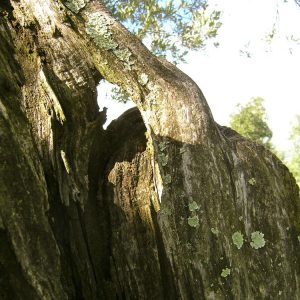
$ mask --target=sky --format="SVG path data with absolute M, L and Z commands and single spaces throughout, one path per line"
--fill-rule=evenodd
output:
M 209 45 L 203 50 L 189 53 L 187 57 L 187 63 L 178 66 L 196 82 L 203 92 L 217 122 L 223 125 L 229 125 L 230 114 L 235 113 L 237 103 L 244 103 L 257 96 L 264 98 L 268 117 L 268 123 L 273 132 L 273 142 L 279 150 L 288 152 L 292 146 L 289 137 L 292 124 L 296 114 L 300 114 L 300 78 L 299 74 L 300 68 L 300 9 L 293 0 L 209 0 L 211 7 L 222 11 L 222 24 L 217 39 L 220 45 L 218 48 Z M 108 122 L 117 117 L 125 110 L 134 104 L 119 105 L 109 99 L 109 87 L 102 85 L 99 90 L 101 107 L 108 106 Z M 271 42 L 267 43 L 267 36 L 275 29 L 276 33 Z M 102 96 L 107 93 L 107 97 Z M 250 59 L 247 54 L 251 55 Z

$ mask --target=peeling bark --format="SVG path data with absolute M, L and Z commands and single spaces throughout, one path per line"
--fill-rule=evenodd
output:
M 78 1 L 32 0 L 6 1 L 0 3 L 0 177 L 0 299 L 299 299 L 300 249 L 299 193 L 294 179 L 285 166 L 268 150 L 215 123 L 203 94 L 193 81 L 174 66 L 153 56 L 145 47 L 110 15 L 99 1 Z M 104 131 L 105 112 L 98 112 L 96 86 L 104 78 L 121 86 L 130 93 L 138 108 L 125 113 Z

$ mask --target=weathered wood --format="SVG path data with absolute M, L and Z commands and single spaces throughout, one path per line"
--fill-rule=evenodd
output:
M 228 129 L 216 125 L 204 97 L 194 82 L 174 66 L 153 56 L 139 41 L 109 15 L 104 6 L 99 1 L 9 0 L 0 2 L 0 217 L 0 299 L 300 299 L 300 224 L 299 191 L 290 172 L 271 152 Z M 121 86 L 130 93 L 138 108 L 125 113 L 105 130 L 102 127 L 106 112 L 98 112 L 96 87 L 102 77 Z

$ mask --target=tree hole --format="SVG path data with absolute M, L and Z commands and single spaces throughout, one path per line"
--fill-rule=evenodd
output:
M 136 106 L 134 102 L 128 97 L 124 94 L 121 91 L 117 86 L 110 83 L 105 80 L 101 80 L 97 87 L 98 97 L 97 101 L 101 112 L 107 107 L 107 120 L 103 126 L 105 130 L 111 122 L 116 119 L 122 114 L 129 109 Z

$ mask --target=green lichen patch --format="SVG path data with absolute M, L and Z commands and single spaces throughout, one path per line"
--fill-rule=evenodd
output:
M 251 240 L 252 240 L 250 244 L 252 248 L 257 249 L 259 249 L 265 246 L 264 234 L 258 231 L 251 233 Z
M 234 232 L 232 236 L 232 240 L 234 244 L 234 246 L 235 244 L 237 248 L 240 249 L 242 248 L 244 242 L 244 238 L 242 233 L 240 232 L 235 232 L 235 234 Z
M 168 163 L 168 159 L 169 159 L 168 155 L 164 154 L 165 153 L 161 153 L 159 154 L 158 155 L 158 159 L 162 166 L 166 166 Z
M 144 86 L 148 83 L 149 79 L 148 75 L 144 73 L 140 74 L 138 78 L 138 82 L 143 86 Z
M 162 141 L 164 142 L 160 142 L 158 145 L 159 150 L 162 151 L 166 150 L 167 146 L 168 146 L 168 142 L 166 141 Z
M 164 177 L 164 180 L 166 184 L 170 184 L 172 182 L 172 178 L 170 174 L 166 174 Z
M 193 201 L 189 203 L 189 210 L 192 212 L 198 210 L 200 208 L 198 204 L 194 201 Z
M 125 69 L 130 70 L 131 70 L 131 67 L 134 63 L 131 59 L 132 54 L 130 50 L 126 48 L 122 49 L 117 49 L 113 50 L 114 53 L 117 57 L 120 60 L 124 63 Z
M 190 243 L 186 243 L 186 248 L 189 250 L 193 249 L 192 248 L 192 244 Z
M 256 182 L 255 178 L 250 178 L 252 179 L 248 179 L 250 180 L 248 181 L 250 185 L 254 186 L 256 183 Z
M 150 81 L 147 85 L 148 88 L 150 92 L 149 93 L 147 97 L 151 105 L 156 105 L 157 99 L 158 99 L 161 92 L 161 88 L 157 85 L 153 83 Z
M 222 269 L 221 276 L 221 277 L 225 278 L 231 274 L 231 272 L 230 268 L 224 268 L 226 269 Z
M 172 215 L 171 214 L 171 209 L 169 208 L 164 208 L 161 210 L 161 214 L 168 216 Z
M 94 12 L 96 13 L 92 13 L 88 16 L 88 20 L 86 24 L 86 30 L 87 34 L 91 37 L 99 48 L 106 50 L 112 50 L 117 48 L 119 44 L 115 42 L 112 37 L 112 33 L 110 30 L 110 24 L 111 26 L 113 22 L 112 19 L 111 19 L 104 15 L 99 12 Z
M 211 231 L 214 235 L 218 235 L 219 234 L 219 230 L 215 228 L 211 228 Z
M 195 217 L 189 217 L 188 220 L 188 225 L 192 227 L 196 227 L 195 228 L 199 226 L 199 220 L 198 216 L 193 216 Z
M 89 0 L 69 0 L 65 2 L 65 6 L 71 10 L 72 12 L 77 13 L 81 10 L 80 9 L 84 8 L 86 4 Z

